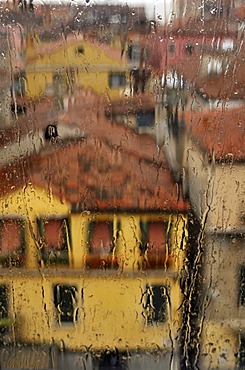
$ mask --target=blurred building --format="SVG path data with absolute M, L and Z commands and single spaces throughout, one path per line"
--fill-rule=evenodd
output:
M 62 101 L 62 97 L 68 93 L 72 94 L 76 87 L 87 88 L 89 87 L 98 92 L 110 96 L 119 96 L 124 93 L 126 86 L 126 66 L 124 57 L 121 58 L 121 48 L 119 44 L 114 47 L 99 43 L 95 40 L 87 39 L 81 35 L 69 35 L 66 40 L 61 39 L 38 46 L 32 36 L 27 45 L 27 62 L 26 71 L 27 87 L 26 92 L 28 97 L 35 98 L 45 95 L 51 95 L 55 96 Z
M 24 65 L 24 58 L 23 51 L 25 47 L 25 39 L 23 27 L 19 24 L 12 24 L 7 25 L 1 25 L 0 29 L 1 39 L 1 55 L 0 60 L 1 88 L 0 101 L 1 99 L 0 118 L 0 124 L 2 128 L 10 125 L 15 114 L 17 114 L 18 108 L 23 97 L 24 93 L 25 78 Z
M 162 28 L 153 22 L 145 29 L 144 12 L 134 12 L 137 28 L 131 29 L 133 21 L 127 9 L 90 7 L 55 11 L 48 7 L 42 8 L 37 18 L 42 21 L 34 32 L 30 27 L 26 33 L 26 70 L 22 67 L 8 79 L 3 60 L 1 67 L 3 94 L 8 99 L 7 91 L 9 87 L 32 100 L 26 115 L 19 118 L 16 126 L 20 148 L 26 143 L 23 138 L 29 131 L 30 137 L 38 131 L 39 149 L 30 141 L 22 162 L 13 162 L 14 154 L 1 171 L 1 210 L 0 229 L 1 251 L 1 324 L 4 343 L 10 342 L 44 344 L 81 351 L 92 344 L 95 351 L 103 348 L 106 342 L 109 349 L 160 349 L 165 353 L 174 349 L 178 355 L 176 337 L 181 326 L 186 325 L 185 350 L 194 343 L 192 335 L 198 340 L 197 353 L 200 347 L 200 365 L 202 369 L 213 367 L 224 369 L 244 366 L 245 339 L 244 328 L 244 212 L 244 49 L 243 38 L 244 28 L 242 3 L 206 1 L 203 7 L 192 1 L 176 1 L 173 19 Z M 187 254 L 188 197 L 197 221 L 197 231 L 191 235 L 188 252 L 194 261 L 189 269 Z M 196 332 L 192 331 L 191 315 L 195 317 Z M 199 277 L 202 281 L 197 295 L 196 281 Z M 15 139 L 15 132 L 11 130 L 9 138 Z M 194 298 L 198 307 L 192 312 Z M 18 113 L 16 103 L 13 112 Z M 183 274 L 183 266 L 188 278 Z
M 92 123 L 98 109 L 92 109 L 95 115 L 89 113 L 89 95 L 86 114 L 83 119 L 91 130 L 84 139 L 66 143 L 52 142 L 37 155 L 27 157 L 23 160 L 3 167 L 1 171 L 1 287 L 1 307 L 3 328 L 9 327 L 9 332 L 3 339 L 5 343 L 12 340 L 19 343 L 48 344 L 80 351 L 89 347 L 93 352 L 104 348 L 121 350 L 154 349 L 159 348 L 165 353 L 171 350 L 178 356 L 178 331 L 181 326 L 181 309 L 182 293 L 179 281 L 188 237 L 187 226 L 188 201 L 183 200 L 180 189 L 175 184 L 162 156 L 159 162 L 154 161 L 153 139 L 147 135 L 140 136 L 104 117 L 102 121 Z
M 182 184 L 184 196 L 189 198 L 192 210 L 197 218 L 197 239 L 189 244 L 195 249 L 196 261 L 200 261 L 200 268 L 194 263 L 190 270 L 196 286 L 195 293 L 189 291 L 188 300 L 199 306 L 199 321 L 194 330 L 200 340 L 200 369 L 216 368 L 224 369 L 244 366 L 244 330 L 243 326 L 244 264 L 243 242 L 244 238 L 244 182 L 244 127 L 243 123 L 244 107 L 244 70 L 242 61 L 244 57 L 244 46 L 237 28 L 236 18 L 218 17 L 207 17 L 200 30 L 198 20 L 190 19 L 180 27 L 181 23 L 170 25 L 156 37 L 155 51 L 161 49 L 162 56 L 152 61 L 155 73 L 160 76 L 161 98 L 156 103 L 156 117 L 161 122 L 162 136 L 157 138 L 169 161 L 176 181 Z M 198 304 L 194 295 L 200 294 Z M 193 271 L 198 271 L 195 276 Z
M 201 368 L 208 368 L 215 365 L 221 369 L 234 368 L 238 365 L 241 369 L 244 365 L 244 312 L 243 308 L 244 284 L 244 264 L 245 256 L 243 247 L 245 231 L 244 224 L 244 196 L 245 192 L 244 157 L 244 128 L 242 122 L 245 107 L 241 108 L 226 109 L 222 111 L 213 110 L 205 114 L 191 113 L 185 118 L 187 125 L 186 158 L 185 167 L 185 187 L 188 191 L 190 201 L 200 222 L 203 235 L 202 241 L 200 241 L 200 250 L 204 255 L 203 265 L 202 269 L 204 278 L 203 296 L 201 300 L 202 311 L 199 315 L 205 315 L 205 321 L 202 329 L 201 362 Z

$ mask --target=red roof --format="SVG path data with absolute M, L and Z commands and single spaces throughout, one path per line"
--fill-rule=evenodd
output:
M 106 141 L 111 146 L 116 146 L 121 148 L 146 160 L 154 162 L 167 164 L 167 160 L 162 151 L 159 152 L 156 142 L 152 136 L 146 134 L 144 135 L 138 135 L 135 131 L 130 128 L 125 127 L 125 125 L 115 123 L 112 115 L 116 105 L 104 96 L 98 95 L 92 91 L 88 92 L 80 91 L 75 95 L 73 103 L 69 101 L 67 113 L 61 114 L 60 121 L 64 124 L 71 125 L 77 125 L 81 131 L 85 132 L 85 136 L 89 136 L 96 137 L 96 139 Z M 120 103 L 124 114 L 133 113 L 132 105 L 143 110 L 148 109 L 149 107 L 153 108 L 152 102 L 148 103 L 150 99 L 139 98 L 121 98 Z
M 39 155 L 26 157 L 22 162 L 11 164 L 3 167 L 0 174 L 1 194 L 3 195 L 31 182 L 34 186 L 46 189 L 47 193 L 51 192 L 79 209 L 157 211 L 186 211 L 188 207 L 188 201 L 184 201 L 181 194 L 181 189 L 175 183 L 168 167 L 166 159 L 162 151 L 159 152 L 155 140 L 149 135 L 140 135 L 122 125 L 117 124 L 105 116 L 105 105 L 103 99 L 94 93 L 77 93 L 73 102 L 69 101 L 67 114 L 62 113 L 60 120 L 64 124 L 76 126 L 84 131 L 86 138 L 52 144 L 45 147 Z M 39 122 L 42 128 L 43 123 Z
M 238 161 L 245 161 L 245 126 L 244 122 L 245 106 L 241 108 L 217 110 L 212 110 L 206 113 L 189 112 L 185 113 L 185 119 L 187 126 L 187 130 L 193 141 L 211 156 L 213 153 L 217 161 L 226 159 Z
M 29 163 L 31 170 L 31 182 L 37 185 L 46 188 L 47 192 L 51 189 L 57 195 L 73 204 L 77 204 L 83 209 L 111 209 L 164 210 L 168 211 L 173 210 L 177 211 L 187 209 L 189 203 L 183 201 L 181 197 L 178 200 L 178 189 L 168 168 L 145 161 L 135 154 L 129 153 L 119 147 L 110 146 L 107 142 L 93 138 L 88 138 L 74 145 L 69 145 L 56 151 L 51 155 L 47 155 L 35 159 Z
M 5 166 L 0 173 L 2 195 L 31 183 L 36 187 L 45 189 L 47 194 L 51 193 L 59 197 L 62 202 L 66 200 L 71 204 L 83 209 L 111 210 L 166 211 L 184 211 L 188 209 L 188 202 L 183 200 L 179 187 L 175 184 L 169 169 L 162 165 L 146 162 L 138 156 L 116 147 L 110 146 L 106 142 L 91 137 L 75 143 L 57 148 L 50 153 L 50 149 L 40 155 L 26 158 L 23 162 Z

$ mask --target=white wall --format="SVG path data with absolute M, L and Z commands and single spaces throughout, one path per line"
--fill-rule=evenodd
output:
M 245 226 L 241 219 L 245 212 L 245 163 L 235 163 L 231 164 L 227 163 L 215 163 L 202 153 L 201 150 L 190 141 L 186 148 L 186 165 L 188 173 L 188 183 L 190 199 L 197 216 L 201 221 L 207 211 L 207 228 L 210 230 L 220 230 L 225 232 L 229 232 L 244 229 Z

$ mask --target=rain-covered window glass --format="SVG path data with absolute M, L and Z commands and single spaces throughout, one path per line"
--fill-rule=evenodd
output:
M 242 369 L 245 365 L 245 337 L 243 336 L 240 337 L 239 358 L 239 367 Z
M 243 0 L 79 0 L 66 1 L 5 0 L 0 3 L 0 368 L 7 369 L 163 370 L 229 370 L 245 368 L 245 146 L 244 104 L 245 88 L 245 5 Z

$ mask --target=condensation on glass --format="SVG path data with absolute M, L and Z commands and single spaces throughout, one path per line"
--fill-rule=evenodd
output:
M 244 223 L 245 219 L 244 122 L 244 23 L 245 9 L 243 1 L 221 0 L 163 0 L 150 3 L 86 1 L 57 4 L 9 0 L 0 4 L 0 269 L 0 365 L 2 369 L 160 369 L 243 369 L 245 365 L 245 280 Z

